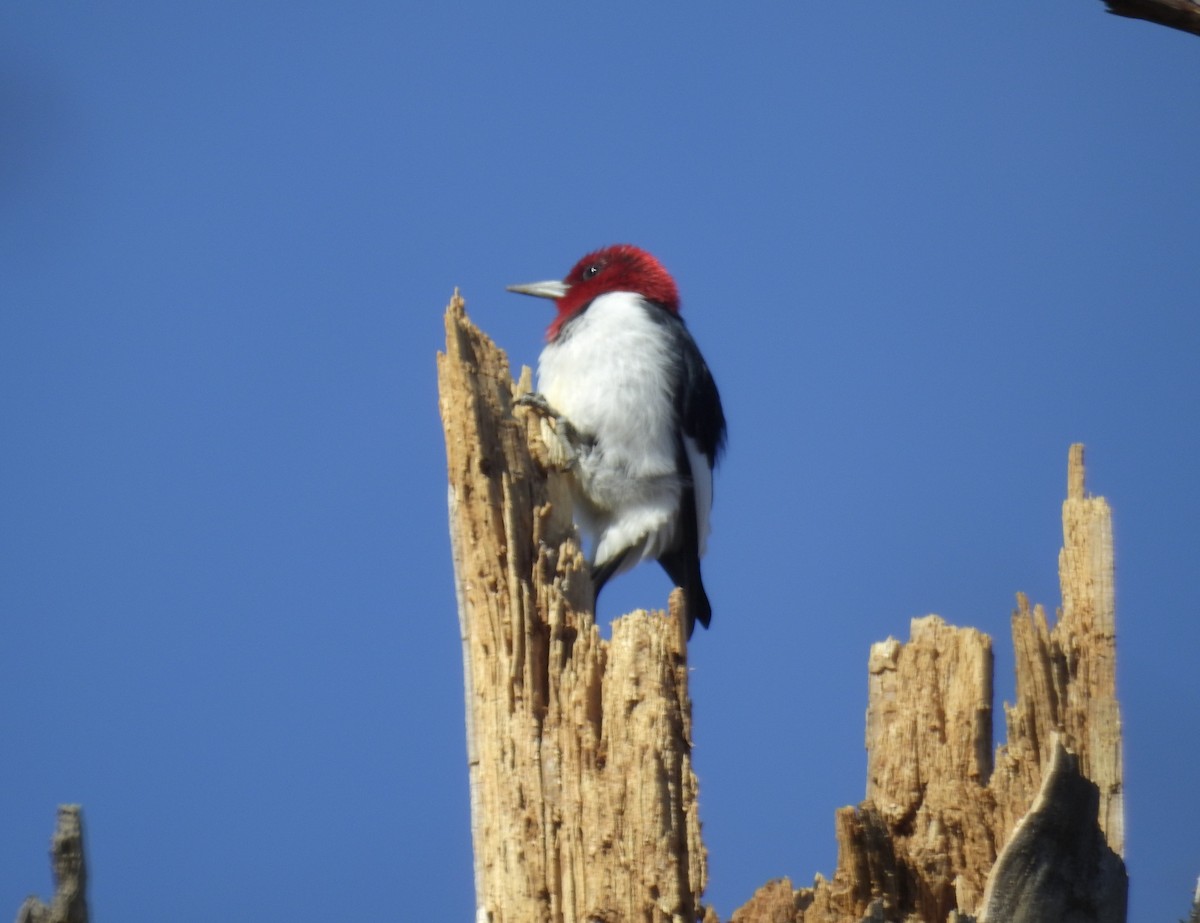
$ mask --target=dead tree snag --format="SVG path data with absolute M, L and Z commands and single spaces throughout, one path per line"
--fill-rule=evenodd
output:
M 610 643 L 600 637 L 591 612 L 591 585 L 572 524 L 566 483 L 547 461 L 539 423 L 512 415 L 513 396 L 529 387 L 527 373 L 514 385 L 504 355 L 468 321 L 457 293 L 446 314 L 447 350 L 437 361 L 449 469 L 451 530 L 463 647 L 478 918 L 489 921 L 709 921 L 717 916 L 700 904 L 706 873 L 691 762 L 691 713 L 680 619 L 639 612 L 615 621 Z M 891 639 L 872 646 L 868 664 L 866 800 L 836 812 L 837 866 L 833 877 L 796 890 L 786 879 L 767 885 L 732 917 L 740 923 L 847 923 L 861 921 L 1069 920 L 1119 923 L 1125 916 L 1121 726 L 1115 691 L 1115 646 L 1111 515 L 1105 500 L 1085 495 L 1082 446 L 1071 448 L 1059 570 L 1064 604 L 1054 625 L 1020 594 L 1012 621 L 1017 677 L 1016 703 L 1005 707 L 1007 743 L 993 749 L 993 642 L 975 629 L 952 627 L 935 615 L 913 620 L 907 643 Z
M 478 918 L 493 923 L 539 921 L 694 921 L 706 874 L 691 761 L 691 713 L 679 611 L 669 619 L 639 611 L 616 621 L 610 642 L 602 639 L 591 614 L 591 583 L 571 521 L 570 502 L 560 475 L 539 465 L 540 430 L 535 421 L 518 420 L 510 413 L 515 389 L 505 357 L 466 317 L 457 294 L 446 315 L 447 351 L 437 359 L 450 480 L 449 506 L 466 682 L 468 748 Z

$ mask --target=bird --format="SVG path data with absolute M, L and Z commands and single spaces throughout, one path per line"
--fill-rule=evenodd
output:
M 658 259 L 639 247 L 620 243 L 587 253 L 562 279 L 507 286 L 509 291 L 554 300 L 557 309 L 537 364 L 537 392 L 518 401 L 556 422 L 556 431 L 567 440 L 575 521 L 590 539 L 589 564 L 596 599 L 608 580 L 646 560 L 656 560 L 684 594 L 687 638 L 691 638 L 696 621 L 708 629 L 713 611 L 702 581 L 700 563 L 710 531 L 714 468 L 726 445 L 727 424 L 715 380 L 681 315 L 677 284 Z

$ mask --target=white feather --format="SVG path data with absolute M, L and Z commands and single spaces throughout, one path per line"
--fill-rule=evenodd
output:
M 710 516 L 713 499 L 713 474 L 706 457 L 695 440 L 688 436 L 684 436 L 684 444 L 692 476 L 697 519 L 698 555 L 703 557 L 706 552 L 706 544 L 710 531 Z
M 683 480 L 676 468 L 676 415 L 670 378 L 672 339 L 664 326 L 650 317 L 640 295 L 619 292 L 600 295 L 538 359 L 538 388 L 553 408 L 565 416 L 581 434 L 597 437 L 596 451 L 582 453 L 575 474 L 576 515 L 581 527 L 593 537 L 592 562 L 599 566 L 628 547 L 632 549 L 620 570 L 624 570 L 643 560 L 656 558 L 672 547 Z M 711 473 L 703 455 L 690 439 L 686 448 L 695 484 L 702 544 L 708 530 L 708 513 L 712 495 Z

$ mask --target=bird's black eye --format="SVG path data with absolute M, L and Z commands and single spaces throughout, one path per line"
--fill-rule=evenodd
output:
M 587 280 L 595 276 L 599 272 L 602 267 L 603 263 L 593 263 L 585 268 L 582 274 L 582 279 Z

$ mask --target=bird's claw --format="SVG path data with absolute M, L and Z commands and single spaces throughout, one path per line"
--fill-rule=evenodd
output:
M 514 407 L 523 407 L 538 415 L 541 420 L 542 437 L 552 464 L 563 469 L 570 468 L 578 460 L 580 441 L 579 436 L 573 425 L 561 414 L 551 406 L 545 396 L 538 392 L 526 392 L 514 398 Z
M 524 392 L 514 399 L 514 407 L 524 407 L 536 413 L 541 417 L 556 420 L 561 419 L 561 415 L 551 407 L 545 396 L 539 392 Z

